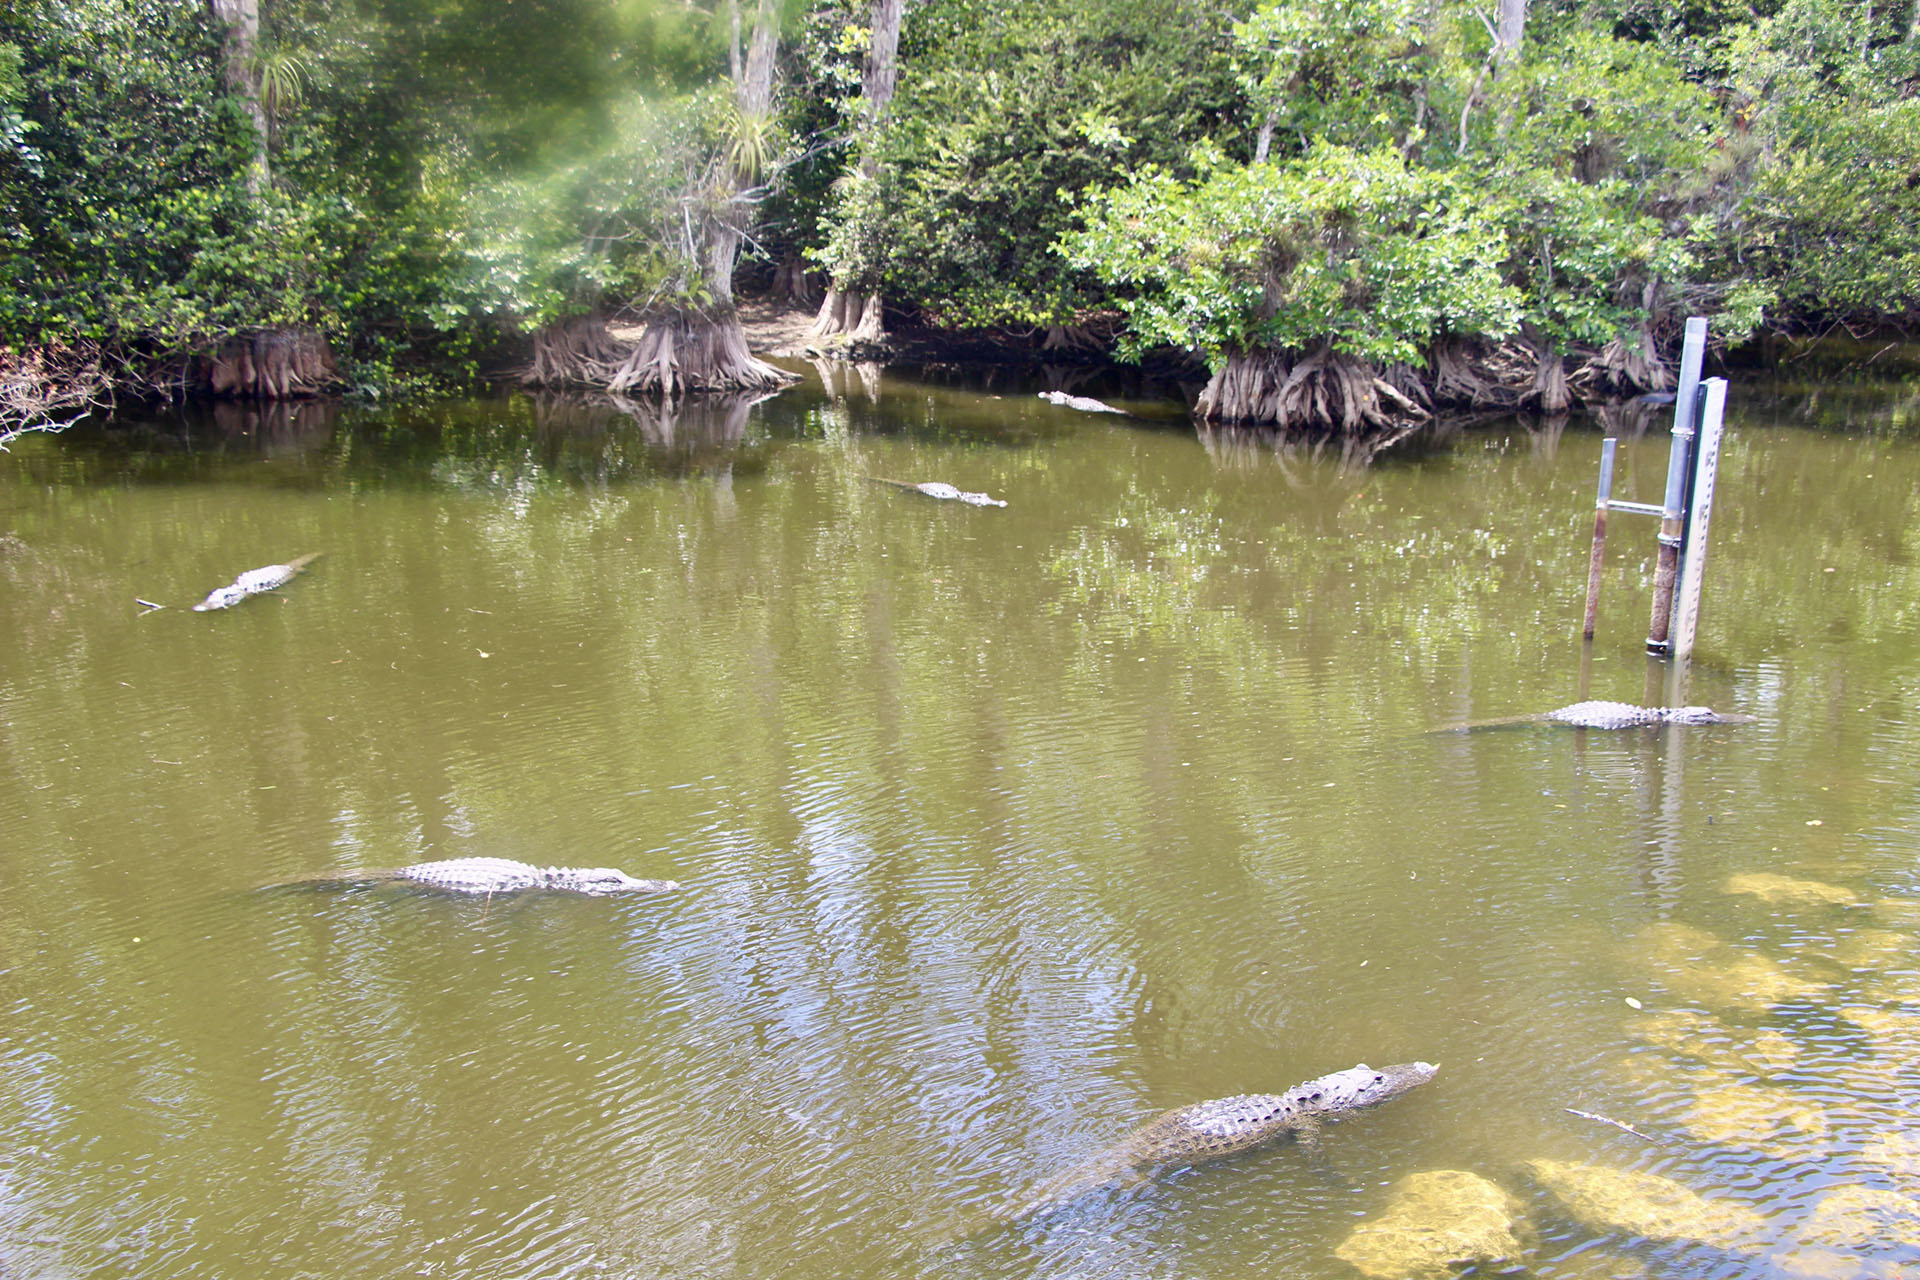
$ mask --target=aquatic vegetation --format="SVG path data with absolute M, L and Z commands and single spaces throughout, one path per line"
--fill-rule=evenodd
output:
M 1357 1227 L 1334 1253 L 1374 1280 L 1445 1280 L 1467 1266 L 1512 1264 L 1525 1257 L 1532 1234 L 1516 1197 L 1479 1175 L 1463 1170 L 1435 1170 L 1408 1176 L 1395 1184 L 1393 1198 L 1382 1215 Z

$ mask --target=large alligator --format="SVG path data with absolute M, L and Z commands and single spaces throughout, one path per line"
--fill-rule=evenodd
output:
M 1468 722 L 1444 726 L 1433 732 L 1454 732 L 1482 728 L 1529 724 L 1555 724 L 1594 729 L 1619 729 L 1669 724 L 1694 725 L 1755 723 L 1757 717 L 1735 713 L 1720 713 L 1704 706 L 1648 707 L 1614 701 L 1585 701 L 1542 713 Z
M 300 556 L 284 564 L 271 565 L 241 573 L 233 584 L 215 589 L 200 603 L 193 606 L 193 611 L 207 611 L 229 608 L 254 595 L 273 590 L 285 585 L 302 572 L 323 553 L 315 552 Z
M 866 480 L 919 493 L 932 498 L 943 500 L 956 500 L 968 505 L 979 506 L 1004 507 L 1008 505 L 1004 500 L 995 499 L 984 493 L 965 491 L 945 482 L 924 482 L 918 483 L 865 475 Z
M 1059 406 L 1092 413 L 1104 413 L 1131 417 L 1136 416 L 1126 411 L 1115 407 L 1093 398 L 1076 396 L 1060 391 L 1039 392 L 1037 397 Z
M 539 889 L 600 896 L 624 892 L 666 892 L 678 888 L 677 881 L 638 879 L 612 868 L 541 867 L 508 859 L 485 857 L 469 857 L 416 864 L 393 869 L 371 870 L 276 883 L 275 888 L 312 887 L 390 883 L 404 883 L 447 892 L 476 895 L 492 895 Z
M 1279 1094 L 1249 1094 L 1196 1103 L 1167 1112 L 1132 1132 L 1122 1141 L 1041 1184 L 995 1220 L 1006 1224 L 1059 1208 L 1084 1195 L 1110 1186 L 1142 1181 L 1158 1166 L 1199 1164 L 1259 1146 L 1288 1134 L 1310 1139 L 1317 1135 L 1320 1122 L 1382 1103 L 1432 1079 L 1439 1069 L 1432 1063 L 1412 1062 L 1376 1069 L 1363 1064 L 1311 1080 Z

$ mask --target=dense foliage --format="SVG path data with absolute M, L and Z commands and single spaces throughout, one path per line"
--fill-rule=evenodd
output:
M 608 0 L 262 0 L 261 46 L 238 84 L 223 61 L 230 33 L 200 0 L 17 0 L 0 8 L 0 349 L 46 350 L 93 342 L 128 369 L 176 363 L 232 334 L 297 324 L 326 332 L 364 390 L 477 367 L 487 343 L 571 318 L 714 306 L 708 227 L 747 224 L 746 247 L 870 285 L 937 324 L 1118 334 L 1129 352 L 1169 346 L 1220 365 L 1236 353 L 1321 349 L 1382 366 L 1420 367 L 1443 344 L 1468 340 L 1549 356 L 1655 343 L 1686 313 L 1711 313 L 1723 338 L 1763 325 L 1908 324 L 1920 316 L 1920 47 L 1914 8 L 1845 0 L 1536 0 L 1516 49 L 1460 0 L 1074 0 L 921 0 L 907 5 L 896 93 L 881 126 L 858 140 L 869 0 L 783 0 L 780 95 L 772 113 L 743 112 L 736 97 L 742 5 Z M 251 159 L 264 148 L 271 181 L 250 180 Z
M 864 260 L 883 277 L 889 294 L 919 304 L 940 320 L 961 325 L 1065 325 L 1103 301 L 1099 283 L 1053 250 L 1073 219 L 1071 197 L 1134 167 L 1156 163 L 1183 169 L 1189 141 L 1243 128 L 1228 55 L 1225 10 L 1204 0 L 1036 0 L 1019 4 L 931 0 L 911 10 L 901 55 L 906 67 L 879 152 L 881 176 L 871 181 L 849 176 L 828 214 L 829 236 L 818 257 L 830 271 Z
M 0 332 L 13 342 L 60 338 L 176 340 L 269 302 L 247 290 L 235 296 L 229 266 L 257 243 L 239 177 L 245 154 L 244 123 L 218 89 L 215 34 L 203 11 L 175 4 L 78 0 L 73 3 L 19 4 L 0 10 L 0 101 L 5 101 L 7 150 L 0 158 L 0 204 L 7 212 L 0 262 Z
M 1271 159 L 1250 164 L 1218 157 L 1203 179 L 1185 183 L 1147 172 L 1118 187 L 1088 193 L 1082 229 L 1065 241 L 1074 260 L 1117 288 L 1135 343 L 1202 350 L 1216 368 L 1236 356 L 1269 349 L 1303 351 L 1319 347 L 1378 364 L 1420 365 L 1444 338 L 1496 343 L 1521 335 L 1544 353 L 1604 347 L 1685 308 L 1715 310 L 1718 330 L 1740 336 L 1759 319 L 1751 290 L 1702 276 L 1694 242 L 1713 233 L 1716 206 L 1706 173 L 1719 123 L 1705 97 L 1657 50 L 1569 26 L 1487 83 L 1485 49 L 1462 10 L 1451 27 L 1396 0 L 1313 6 L 1274 0 L 1235 33 L 1272 136 Z M 1372 74 L 1340 75 L 1358 59 Z

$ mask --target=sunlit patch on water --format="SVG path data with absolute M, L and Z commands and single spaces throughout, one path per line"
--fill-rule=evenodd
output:
M 1433 725 L 1663 692 L 1640 651 L 1650 541 L 1624 534 L 1608 567 L 1605 625 L 1584 674 L 1572 636 L 1598 436 L 1504 423 L 1372 458 L 1073 418 L 1034 401 L 861 376 L 736 412 L 669 414 L 555 400 L 422 409 L 258 442 L 239 434 L 150 448 L 97 436 L 23 441 L 0 460 L 0 1010 L 0 1266 L 22 1280 L 253 1275 L 1219 1277 L 1527 1267 L 1544 1278 L 1886 1277 L 1914 1270 L 1920 987 L 1911 763 L 1920 753 L 1910 614 L 1920 577 L 1894 530 L 1920 529 L 1920 454 L 1898 435 L 1865 440 L 1747 422 L 1723 457 L 1703 645 L 1686 698 L 1760 717 L 1708 730 L 1427 735 Z M 976 1233 L 981 1217 L 1168 1108 L 1414 1058 L 1442 1064 L 1435 1082 L 1325 1133 L 1083 1198 L 1039 1219 Z M 277 879 L 486 855 L 680 880 L 679 893 L 638 901 L 526 894 L 480 902 L 390 891 L 257 893 Z M 240 570 L 314 548 L 327 554 L 294 588 L 215 616 L 181 608 Z M 1008 500 L 988 512 L 882 489 L 865 474 L 939 480 Z M 1621 496 L 1656 498 L 1665 452 L 1650 438 L 1623 449 Z M 1652 1216 L 1693 1196 L 1738 1233 Z

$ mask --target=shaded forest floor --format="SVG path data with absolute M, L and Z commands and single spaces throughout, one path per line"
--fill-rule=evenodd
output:
M 815 312 L 775 302 L 755 300 L 741 302 L 739 311 L 751 351 L 758 356 L 776 358 L 803 358 L 808 346 L 820 347 L 817 340 L 809 338 L 808 331 L 815 318 Z
M 889 316 L 887 332 L 880 342 L 849 342 L 845 337 L 823 338 L 808 335 L 817 312 L 763 299 L 741 299 L 738 309 L 752 353 L 763 358 L 784 359 L 822 358 L 922 366 L 938 364 L 978 365 L 1033 364 L 1109 367 L 1115 363 L 1108 354 L 1093 349 L 1049 352 L 1041 350 L 1037 336 L 999 330 L 951 330 L 922 325 L 908 316 Z M 1166 360 L 1149 360 L 1148 365 L 1166 366 Z

